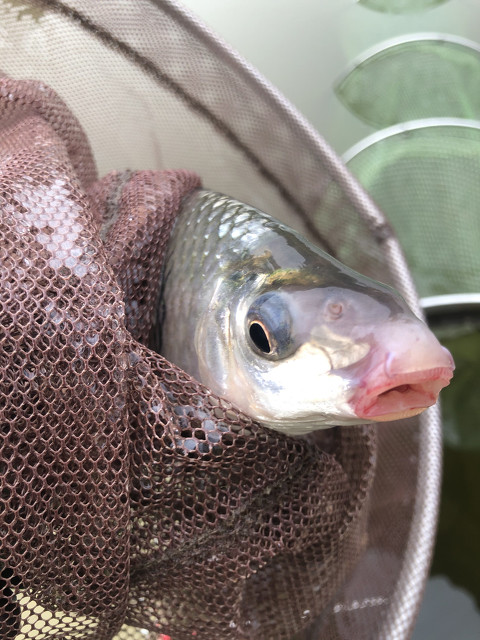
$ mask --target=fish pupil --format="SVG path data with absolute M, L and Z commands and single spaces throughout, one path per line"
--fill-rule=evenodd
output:
M 249 329 L 250 337 L 257 348 L 262 352 L 267 354 L 271 352 L 271 346 L 267 335 L 264 328 L 260 323 L 256 322 L 251 322 Z

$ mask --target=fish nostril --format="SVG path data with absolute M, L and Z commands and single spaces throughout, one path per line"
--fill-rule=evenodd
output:
M 328 313 L 332 319 L 336 319 L 342 316 L 344 308 L 342 303 L 338 302 L 332 302 L 327 305 L 327 309 Z

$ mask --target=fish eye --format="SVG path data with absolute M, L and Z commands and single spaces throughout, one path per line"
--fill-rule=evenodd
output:
M 250 343 L 260 355 L 276 359 L 284 358 L 293 351 L 292 328 L 292 321 L 287 302 L 279 293 L 271 292 L 260 296 L 252 304 L 247 314 L 247 330 Z
M 252 341 L 257 348 L 264 353 L 269 354 L 272 349 L 269 338 L 265 329 L 259 322 L 252 322 L 249 327 L 249 334 Z

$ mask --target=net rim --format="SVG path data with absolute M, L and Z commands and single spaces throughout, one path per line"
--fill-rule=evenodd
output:
M 300 138 L 307 152 L 321 159 L 331 178 L 336 180 L 371 232 L 373 237 L 382 247 L 396 283 L 412 308 L 419 316 L 423 315 L 411 276 L 398 241 L 393 235 L 386 219 L 371 198 L 354 178 L 334 151 L 299 112 L 258 72 L 174 0 L 147 0 L 151 4 L 169 14 L 183 29 L 187 28 L 191 35 L 202 42 L 222 63 L 228 63 L 233 71 L 247 79 L 253 91 L 262 96 Z M 408 637 L 413 625 L 429 569 L 438 512 L 441 469 L 441 426 L 438 407 L 430 410 L 420 419 L 418 468 L 423 471 L 418 474 L 414 513 L 402 569 L 385 621 L 378 637 L 400 640 Z M 53 9 L 62 10 L 67 20 L 75 21 L 74 8 L 60 2 L 48 2 L 45 4 Z M 82 25 L 94 33 L 95 22 L 91 21 L 89 25 Z M 112 40 L 117 41 L 113 35 Z

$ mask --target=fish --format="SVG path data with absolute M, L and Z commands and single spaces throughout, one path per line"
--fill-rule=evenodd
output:
M 417 415 L 436 402 L 441 389 L 449 384 L 454 368 L 452 356 L 423 322 L 413 314 L 406 302 L 396 290 L 352 270 L 270 215 L 223 194 L 198 188 L 185 199 L 169 240 L 165 260 L 158 323 L 162 355 L 221 397 L 264 426 L 291 435 L 302 435 L 323 428 L 397 420 Z

